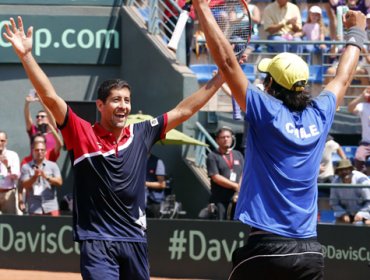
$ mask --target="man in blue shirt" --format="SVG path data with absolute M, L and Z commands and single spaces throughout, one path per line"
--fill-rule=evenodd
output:
M 43 103 L 52 113 L 61 131 L 72 161 L 74 172 L 73 225 L 74 239 L 81 243 L 81 273 L 84 279 L 108 280 L 121 279 L 150 280 L 149 271 L 146 235 L 145 197 L 145 177 L 147 156 L 154 143 L 164 138 L 167 132 L 188 119 L 204 106 L 209 99 L 213 96 L 224 82 L 220 75 L 216 75 L 212 80 L 193 94 L 182 101 L 173 109 L 151 120 L 136 124 L 126 126 L 126 122 L 131 110 L 131 89 L 127 82 L 119 79 L 105 81 L 99 86 L 96 104 L 101 116 L 100 121 L 93 126 L 88 122 L 78 117 L 62 98 L 58 96 L 53 86 L 32 55 L 32 26 L 25 33 L 22 18 L 18 16 L 17 25 L 13 18 L 9 19 L 11 26 L 6 24 L 4 36 L 12 45 L 32 83 Z
M 349 11 L 343 19 L 344 26 L 349 30 L 345 50 L 342 55 L 335 77 L 318 96 L 312 99 L 305 89 L 309 75 L 308 65 L 296 54 L 282 53 L 271 59 L 262 59 L 258 65 L 258 70 L 267 74 L 264 83 L 265 92 L 250 84 L 240 67 L 231 46 L 217 25 L 205 0 L 192 0 L 206 38 L 207 46 L 240 107 L 246 114 L 245 120 L 249 122 L 249 129 L 247 135 L 247 154 L 235 217 L 252 228 L 247 244 L 233 253 L 233 268 L 229 279 L 245 279 L 251 276 L 256 279 L 301 279 L 323 279 L 323 271 L 324 261 L 320 244 L 316 241 L 317 211 L 317 181 L 319 166 L 327 135 L 332 124 L 337 106 L 342 102 L 355 70 L 366 35 L 365 31 L 366 21 L 365 16 L 359 12 Z
M 166 173 L 165 166 L 162 160 L 156 156 L 151 153 L 148 158 L 147 164 L 146 175 L 146 182 L 145 182 L 147 194 L 146 199 L 147 197 L 146 204 L 147 202 L 146 212 L 146 216 L 150 218 L 159 218 L 161 215 L 160 210 L 161 204 L 165 199 L 166 178 L 165 179 Z

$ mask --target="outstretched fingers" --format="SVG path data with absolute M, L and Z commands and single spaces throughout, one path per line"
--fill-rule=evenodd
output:
M 23 21 L 21 16 L 19 16 L 17 17 L 18 23 L 18 28 L 20 32 L 24 33 L 24 28 Z
M 13 19 L 11 16 L 10 21 L 12 27 L 12 31 L 14 34 L 17 33 L 18 30 L 15 22 L 14 17 Z

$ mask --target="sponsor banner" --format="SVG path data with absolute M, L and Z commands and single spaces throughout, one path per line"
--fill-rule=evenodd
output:
M 226 279 L 231 269 L 232 252 L 246 243 L 249 231 L 248 227 L 238 222 L 228 222 L 193 220 L 164 220 L 148 219 L 148 235 L 151 276 L 182 278 L 211 279 Z M 79 245 L 72 240 L 72 234 L 71 217 L 50 217 L 10 216 L 0 215 L 0 268 L 7 268 L 79 272 Z M 354 279 L 358 280 L 369 279 L 370 271 L 370 245 L 369 241 L 370 227 L 346 225 L 319 225 L 319 240 L 322 244 L 325 258 L 325 279 Z
M 119 16 L 80 16 L 36 15 L 38 16 L 21 15 L 23 19 L 26 31 L 31 24 L 34 28 L 33 39 L 33 54 L 39 63 L 76 64 L 90 64 L 121 65 L 121 21 Z M 0 36 L 0 46 L 1 50 L 0 63 L 19 63 L 19 59 L 15 54 L 11 45 L 3 36 Z M 0 15 L 0 29 L 1 33 L 5 32 L 5 24 L 9 23 L 9 18 L 17 15 Z

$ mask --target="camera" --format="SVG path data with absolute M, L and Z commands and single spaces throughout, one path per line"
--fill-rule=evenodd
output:
M 38 126 L 38 131 L 44 134 L 45 132 L 46 134 L 47 130 L 48 124 L 44 123 L 40 124 Z

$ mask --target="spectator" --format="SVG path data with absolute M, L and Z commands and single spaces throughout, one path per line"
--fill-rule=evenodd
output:
M 25 212 L 27 204 L 27 212 L 32 215 L 41 215 L 60 216 L 59 208 L 57 196 L 57 187 L 62 186 L 62 180 L 60 171 L 56 163 L 45 159 L 46 149 L 46 144 L 42 142 L 34 142 L 32 148 L 33 160 L 30 162 L 23 165 L 21 169 L 20 187 L 18 192 L 19 198 L 19 209 Z M 26 192 L 26 199 L 25 204 L 22 198 L 23 188 Z
M 159 218 L 161 215 L 160 210 L 161 204 L 165 199 L 166 177 L 165 179 L 166 173 L 165 166 L 162 160 L 156 156 L 150 153 L 147 163 L 146 178 L 146 183 L 145 183 L 147 190 L 147 202 L 146 213 L 147 217 L 154 218 Z
M 18 214 L 16 205 L 17 201 L 16 192 L 16 186 L 20 173 L 19 161 L 19 157 L 17 153 L 13 151 L 7 149 L 8 139 L 7 135 L 5 131 L 0 131 L 0 214 Z
M 344 152 L 339 143 L 336 142 L 331 135 L 328 135 L 326 141 L 324 150 L 320 165 L 320 169 L 318 179 L 318 183 L 330 183 L 333 181 L 334 177 L 334 170 L 333 161 L 332 157 L 333 153 L 337 153 L 341 159 L 346 159 L 346 156 Z
M 367 0 L 330 0 L 329 2 L 331 6 L 331 7 L 334 11 L 336 14 L 337 7 L 342 6 L 347 6 L 348 8 L 349 9 L 355 11 L 361 11 L 365 16 L 369 11 L 370 13 L 369 6 L 370 2 Z
M 320 164 L 320 169 L 318 179 L 318 183 L 332 183 L 334 176 L 334 168 L 333 161 L 332 157 L 333 153 L 337 153 L 341 159 L 346 159 L 346 155 L 340 145 L 335 141 L 331 135 L 328 135 L 326 141 L 322 157 Z M 318 196 L 318 204 L 319 210 L 324 209 L 330 209 L 329 201 L 330 191 L 329 187 L 328 189 L 319 189 Z
M 37 94 L 35 90 L 31 90 L 29 94 L 26 96 L 24 108 L 24 114 L 27 133 L 28 133 L 30 140 L 32 139 L 32 136 L 40 132 L 45 136 L 46 140 L 46 146 L 48 150 L 54 148 L 56 144 L 55 136 L 53 134 L 51 127 L 53 127 L 56 131 L 56 125 L 54 119 L 41 102 L 43 109 L 38 111 L 36 118 L 36 126 L 33 122 L 30 112 L 30 103 L 36 102 L 40 101 Z
M 329 20 L 329 31 L 331 40 L 338 40 L 337 27 L 338 23 L 337 18 L 337 8 L 341 6 L 347 6 L 349 10 L 360 11 L 365 15 L 368 13 L 369 9 L 369 1 L 367 0 L 330 0 L 326 2 L 328 3 L 324 3 L 325 7 Z M 343 40 L 343 38 L 338 39 L 341 40 Z
M 358 96 L 354 99 L 348 104 L 348 112 L 352 113 L 359 116 L 361 120 L 362 132 L 362 137 L 358 147 L 356 151 L 355 158 L 355 166 L 357 170 L 365 174 L 369 174 L 367 172 L 366 161 L 370 155 L 370 128 L 369 124 L 370 112 L 370 87 L 367 87 L 362 93 L 362 94 Z
M 291 41 L 302 41 L 301 37 L 302 25 L 301 15 L 298 6 L 292 3 L 287 0 L 275 0 L 274 2 L 267 5 L 264 10 L 262 23 L 263 22 L 264 29 L 268 34 L 267 40 L 282 41 L 288 42 Z M 270 52 L 278 53 L 285 52 L 297 52 L 302 53 L 302 48 L 297 44 L 289 44 L 285 43 L 283 44 L 272 44 L 268 46 Z
M 306 40 L 311 41 L 325 41 L 325 27 L 322 18 L 322 9 L 318 6 L 311 6 L 308 13 L 307 22 L 303 25 L 302 30 L 302 34 Z M 309 53 L 316 52 L 314 53 L 324 52 L 328 50 L 326 44 L 308 44 L 304 46 L 304 51 Z
M 339 62 L 339 58 L 341 53 L 344 51 L 344 47 L 342 47 L 338 45 L 333 45 L 330 49 L 331 58 L 333 61 L 330 67 L 326 70 L 324 82 L 325 85 L 332 81 L 336 73 Z M 368 72 L 366 68 L 366 64 L 365 61 L 367 58 L 365 59 L 361 56 L 353 77 L 354 80 L 359 80 L 362 87 L 368 86 L 369 84 Z M 364 47 L 361 51 L 362 53 L 366 53 L 366 48 L 364 45 Z
M 362 223 L 370 225 L 370 188 L 359 188 L 349 187 L 347 188 L 331 188 L 330 199 L 330 204 L 334 212 L 337 222 L 348 223 Z M 350 160 L 341 160 L 336 170 L 337 176 L 333 183 L 358 184 L 370 186 L 370 180 L 366 175 L 361 172 L 354 170 Z
M 59 136 L 53 127 L 51 125 L 50 129 L 51 128 L 52 133 L 55 138 L 56 144 L 53 149 L 48 149 L 46 150 L 45 159 L 55 162 L 57 161 L 60 155 L 60 151 L 62 146 L 62 142 Z M 46 139 L 44 135 L 40 132 L 39 132 L 32 136 L 31 141 L 31 148 L 34 143 L 41 142 L 46 144 Z M 32 149 L 30 155 L 27 156 L 23 158 L 21 162 L 21 166 L 22 166 L 26 163 L 27 163 L 33 160 Z
M 239 151 L 231 149 L 234 135 L 232 129 L 227 127 L 223 127 L 216 132 L 216 141 L 218 145 L 218 150 L 210 153 L 207 158 L 207 169 L 211 182 L 211 196 L 209 202 L 215 204 L 218 210 L 219 220 L 223 220 L 227 218 L 227 210 L 230 204 L 233 203 L 233 196 L 239 192 L 240 181 L 242 176 L 244 161 L 243 155 Z M 231 219 L 234 218 L 232 214 Z

